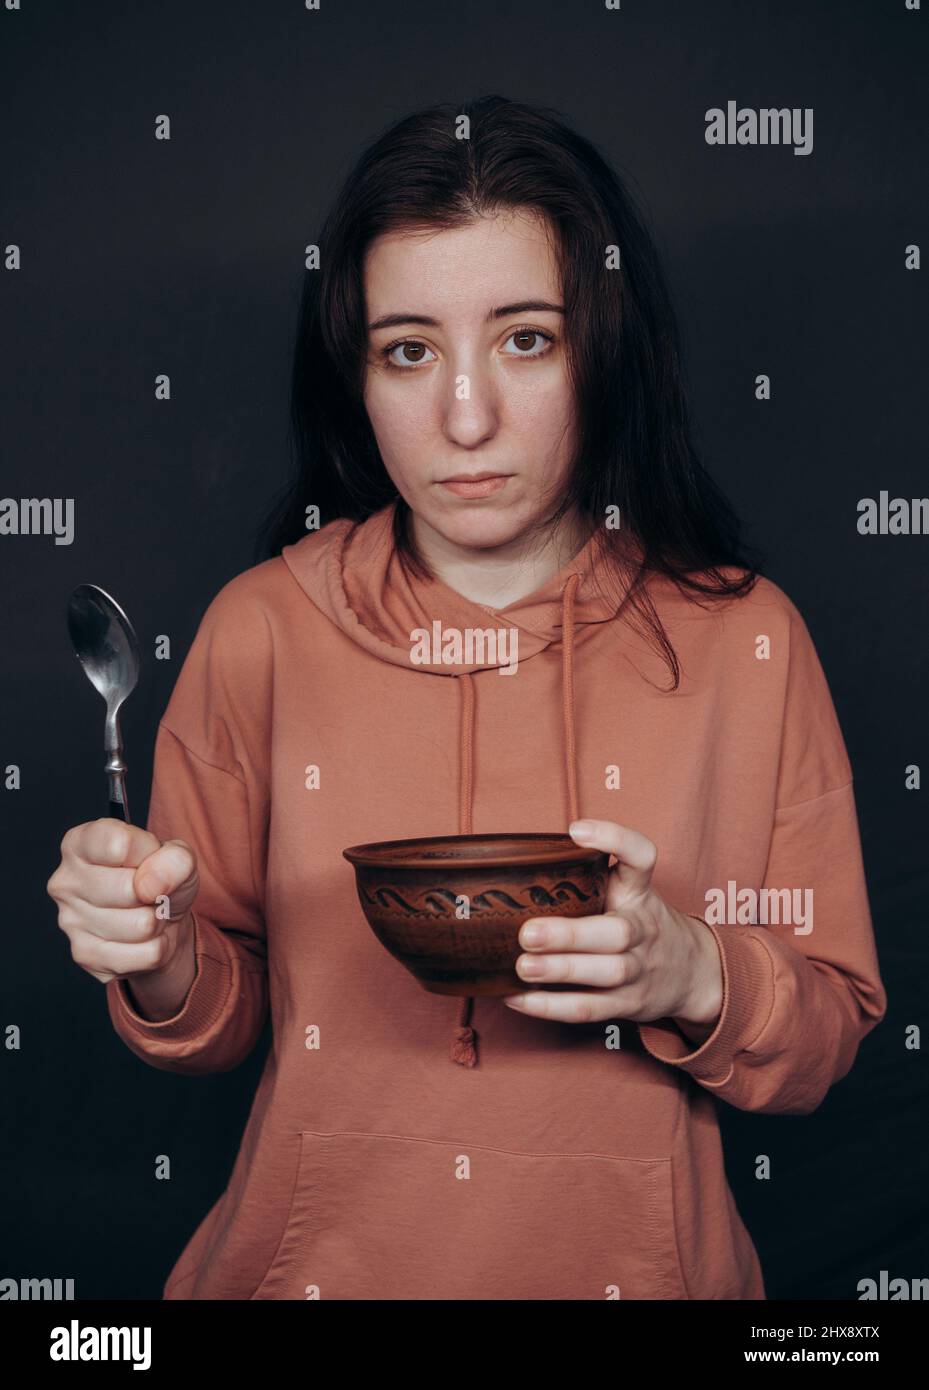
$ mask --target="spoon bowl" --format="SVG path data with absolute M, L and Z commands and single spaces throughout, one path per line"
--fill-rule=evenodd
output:
M 106 702 L 105 749 L 107 756 L 105 768 L 109 781 L 110 815 L 129 822 L 129 814 L 125 783 L 126 765 L 123 760 L 119 716 L 121 706 L 137 684 L 140 667 L 140 648 L 134 628 L 121 606 L 104 589 L 92 584 L 81 584 L 74 589 L 68 601 L 67 617 L 70 640 L 87 677 Z

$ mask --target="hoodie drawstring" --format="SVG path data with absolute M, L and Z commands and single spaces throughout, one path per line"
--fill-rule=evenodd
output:
M 570 823 L 579 819 L 577 774 L 574 675 L 574 598 L 582 575 L 576 572 L 567 579 L 562 598 L 562 692 L 564 731 L 564 765 Z M 472 834 L 472 817 L 475 693 L 473 673 L 465 673 L 457 678 L 461 688 L 459 760 L 460 789 L 459 800 L 459 834 L 468 835 Z M 471 1023 L 474 1001 L 471 995 L 462 998 L 450 1052 L 451 1061 L 472 1068 L 477 1062 L 477 1034 Z

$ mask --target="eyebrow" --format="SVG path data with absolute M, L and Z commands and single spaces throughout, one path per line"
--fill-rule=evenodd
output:
M 564 313 L 563 306 L 544 300 L 525 300 L 493 308 L 486 317 L 487 322 L 532 311 Z M 432 327 L 441 327 L 441 322 L 433 317 L 403 312 L 383 316 L 368 325 L 368 331 L 372 332 L 379 329 L 398 327 L 407 324 L 419 324 Z

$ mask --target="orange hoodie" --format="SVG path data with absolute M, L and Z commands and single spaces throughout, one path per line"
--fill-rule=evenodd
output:
M 392 544 L 392 505 L 358 525 L 337 520 L 227 583 L 206 610 L 158 731 L 148 826 L 159 838 L 181 837 L 196 847 L 202 884 L 194 907 L 198 974 L 178 1015 L 157 1023 L 139 1017 L 122 981 L 106 985 L 112 1025 L 137 1056 L 161 1069 L 199 1075 L 235 1068 L 257 1041 L 270 1006 L 274 1036 L 229 1184 L 198 1227 L 165 1282 L 165 1299 L 764 1299 L 761 1266 L 725 1178 L 716 1104 L 767 1113 L 809 1114 L 852 1066 L 859 1043 L 887 1009 L 873 939 L 849 762 L 822 667 L 799 611 L 777 586 L 762 578 L 748 597 L 705 609 L 687 602 L 667 579 L 650 580 L 650 593 L 683 668 L 679 689 L 663 694 L 669 668 L 595 586 L 593 541 L 536 592 L 499 610 L 472 602 L 440 582 L 407 579 Z M 343 848 L 362 842 L 461 832 L 562 832 L 579 815 L 616 821 L 644 832 L 659 848 L 652 885 L 671 904 L 706 921 L 720 949 L 725 986 L 720 1020 L 700 1047 L 666 1019 L 616 1024 L 562 1024 L 517 1013 L 491 997 L 467 1001 L 426 992 L 380 944 L 365 921 Z M 473 651 L 454 665 L 416 639 L 449 634 L 515 632 L 516 649 Z

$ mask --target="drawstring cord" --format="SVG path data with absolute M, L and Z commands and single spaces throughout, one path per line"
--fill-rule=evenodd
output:
M 459 833 L 470 835 L 472 830 L 473 742 L 475 699 L 474 683 L 471 673 L 465 673 L 459 679 L 462 698 L 460 710 L 460 772 Z M 470 995 L 461 999 L 458 1022 L 454 1032 L 450 1053 L 452 1062 L 472 1068 L 477 1062 L 477 1035 L 471 1024 L 474 1000 Z
M 570 823 L 579 819 L 577 773 L 574 674 L 574 599 L 581 575 L 576 572 L 570 576 L 563 591 L 562 608 L 562 691 L 564 726 L 565 779 L 568 795 Z M 468 835 L 472 834 L 472 805 L 474 746 L 475 689 L 472 673 L 464 673 L 457 678 L 461 690 L 460 719 L 460 767 L 459 834 Z M 462 998 L 450 1051 L 451 1061 L 471 1068 L 477 1064 L 477 1033 L 471 1023 L 474 1001 L 472 995 Z
M 574 685 L 574 599 L 581 577 L 578 572 L 569 577 L 563 595 L 562 664 L 562 690 L 565 738 L 565 769 L 569 804 L 570 824 L 579 819 L 578 784 L 576 762 L 575 694 Z

